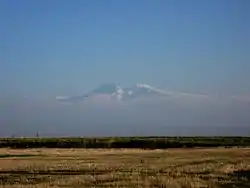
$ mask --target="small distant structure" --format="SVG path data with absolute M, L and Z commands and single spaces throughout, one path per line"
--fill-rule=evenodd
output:
M 38 139 L 39 137 L 39 133 L 37 131 L 36 136 Z

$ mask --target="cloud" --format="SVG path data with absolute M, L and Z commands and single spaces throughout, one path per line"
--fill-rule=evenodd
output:
M 104 94 L 86 101 L 83 103 L 78 103 L 70 105 L 63 105 L 59 103 L 54 99 L 32 99 L 30 96 L 29 100 L 20 99 L 10 99 L 2 101 L 0 108 L 0 120 L 2 133 L 10 135 L 12 134 L 33 135 L 38 131 L 42 135 L 54 134 L 55 135 L 81 135 L 86 136 L 97 135 L 133 135 L 137 134 L 158 135 L 180 134 L 184 132 L 189 134 L 196 133 L 205 134 L 216 133 L 216 129 L 220 129 L 222 135 L 223 131 L 222 127 L 224 127 L 224 133 L 229 133 L 230 127 L 239 128 L 231 132 L 236 134 L 240 133 L 247 134 L 246 130 L 242 132 L 243 128 L 249 126 L 250 120 L 249 114 L 250 106 L 244 102 L 226 97 L 222 99 L 211 98 L 205 100 L 198 97 L 162 97 L 147 99 L 149 98 L 139 98 L 135 100 L 128 101 L 114 101 Z
M 237 100 L 241 102 L 250 103 L 250 95 L 247 95 L 243 96 L 234 96 L 230 97 L 234 100 Z

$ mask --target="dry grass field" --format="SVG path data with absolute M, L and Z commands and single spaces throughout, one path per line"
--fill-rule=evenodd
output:
M 21 150 L 15 149 L 0 149 L 0 188 L 25 188 L 66 187 L 70 188 L 85 187 L 138 187 L 145 188 L 149 187 L 184 188 L 208 187 L 211 188 L 234 188 L 232 187 L 246 188 L 250 188 L 250 149 L 236 148 L 215 148 L 213 149 L 180 149 L 158 150 L 114 149 L 28 149 Z

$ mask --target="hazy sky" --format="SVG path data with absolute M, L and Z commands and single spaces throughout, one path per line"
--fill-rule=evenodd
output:
M 47 96 L 80 94 L 94 88 L 98 84 L 104 82 L 114 82 L 129 85 L 137 82 L 141 82 L 171 90 L 208 93 L 245 94 L 250 92 L 250 34 L 250 0 L 244 0 L 112 0 L 36 0 L 0 0 L 0 88 L 2 93 L 8 94 L 36 96 Z
M 202 134 L 228 134 L 232 133 L 249 135 L 250 105 L 244 101 L 233 101 L 230 96 L 248 96 L 246 101 L 250 99 L 250 0 L 0 0 L 0 127 L 1 131 L 0 136 L 13 134 L 26 135 L 35 135 L 37 130 L 41 134 L 107 135 L 146 134 L 144 135 L 165 134 L 179 135 L 185 130 L 177 127 L 185 127 L 189 134 Z M 229 96 L 227 99 L 205 100 L 185 98 L 168 100 L 162 102 L 133 104 L 123 106 L 100 104 L 77 106 L 63 106 L 55 102 L 55 96 L 62 95 L 80 95 L 94 88 L 101 83 L 116 83 L 128 86 L 137 83 L 144 83 L 170 91 L 198 93 L 205 93 L 212 96 Z M 192 126 L 200 127 L 200 132 Z M 223 127 L 220 133 L 217 127 Z M 174 127 L 172 131 L 177 131 L 171 133 L 170 127 Z

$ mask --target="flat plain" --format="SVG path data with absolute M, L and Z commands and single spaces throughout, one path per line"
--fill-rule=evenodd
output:
M 21 188 L 70 187 L 74 188 L 83 187 L 137 187 L 146 188 L 150 187 L 183 188 L 250 188 L 250 149 L 246 148 L 195 148 L 190 148 L 158 150 L 126 149 L 45 149 L 41 148 L 37 149 L 12 149 L 4 148 L 0 150 L 0 188 Z

